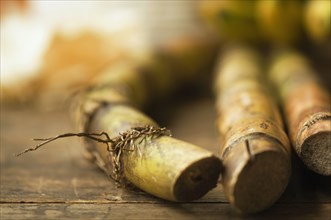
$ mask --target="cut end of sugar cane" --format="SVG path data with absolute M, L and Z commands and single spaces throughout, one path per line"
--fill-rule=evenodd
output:
M 224 166 L 225 168 L 222 181 L 231 204 L 238 210 L 243 213 L 256 213 L 268 208 L 276 202 L 285 190 L 290 176 L 290 160 L 287 153 L 285 151 L 279 150 L 283 148 L 276 140 L 269 137 L 251 137 L 249 140 L 250 151 L 247 151 L 247 143 L 244 141 L 235 144 L 232 151 L 224 158 Z
M 162 137 L 159 139 L 154 141 L 159 147 L 155 146 L 155 150 L 150 149 L 149 152 L 150 158 L 144 158 L 138 159 L 138 162 L 134 161 L 128 156 L 125 165 L 125 175 L 128 180 L 136 186 L 146 192 L 161 198 L 172 201 L 181 202 L 196 200 L 200 198 L 217 185 L 218 178 L 221 171 L 222 165 L 219 159 L 210 153 L 203 152 L 195 146 L 169 137 Z M 163 155 L 162 159 L 166 159 L 166 163 L 162 161 L 160 155 Z M 172 153 L 176 151 L 176 155 Z
M 300 142 L 302 142 L 301 146 L 301 150 L 300 157 L 309 169 L 317 173 L 330 176 L 331 174 L 331 161 L 330 157 L 331 153 L 331 117 L 327 120 L 321 121 L 317 124 L 311 126 L 301 134 L 301 138 Z
M 173 189 L 173 193 L 176 201 L 188 201 L 195 200 L 200 198 L 213 188 L 216 187 L 219 174 L 220 174 L 222 165 L 217 157 L 213 156 L 208 157 L 204 158 L 193 163 L 185 169 L 177 179 Z
M 156 139 L 149 139 L 144 143 L 137 145 L 137 151 L 123 155 L 124 166 L 124 174 L 127 179 L 136 186 L 144 191 L 161 198 L 166 199 L 171 201 L 182 202 L 194 200 L 200 198 L 217 185 L 218 178 L 221 171 L 222 165 L 219 159 L 211 153 L 196 146 L 171 137 L 164 136 Z

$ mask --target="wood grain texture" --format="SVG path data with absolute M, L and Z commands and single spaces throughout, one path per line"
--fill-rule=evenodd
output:
M 328 215 L 331 211 L 331 206 L 324 204 L 312 204 L 304 205 L 300 204 L 282 205 L 276 205 L 268 211 L 255 216 L 241 216 L 236 213 L 226 204 L 174 204 L 167 203 L 163 204 L 6 204 L 2 205 L 1 210 L 2 216 L 7 219 L 49 219 L 132 219 L 149 219 L 153 220 L 162 219 L 276 219 L 280 219 L 285 217 L 289 219 L 308 219 L 325 220 Z
M 1 113 L 0 194 L 0 219 L 163 219 L 171 219 L 175 218 L 186 219 L 245 219 L 277 219 L 287 217 L 293 219 L 330 219 L 331 205 L 331 191 L 328 187 L 331 183 L 330 178 L 317 175 L 303 169 L 301 162 L 294 158 L 293 174 L 289 185 L 285 193 L 275 206 L 259 215 L 245 217 L 236 213 L 228 203 L 220 186 L 214 189 L 201 199 L 190 203 L 169 203 L 140 191 L 117 188 L 109 178 L 93 164 L 84 159 L 84 149 L 79 138 L 70 138 L 55 142 L 38 151 L 16 158 L 12 155 L 35 144 L 31 139 L 37 137 L 46 137 L 74 130 L 69 121 L 68 110 L 53 112 L 41 112 L 31 108 L 19 109 L 9 109 L 2 106 Z M 211 98 L 202 98 L 176 102 L 168 105 L 168 110 L 158 111 L 155 118 L 161 121 L 161 125 L 169 127 L 172 131 L 174 136 L 201 146 L 218 153 L 217 138 L 214 121 L 215 117 L 213 102 Z

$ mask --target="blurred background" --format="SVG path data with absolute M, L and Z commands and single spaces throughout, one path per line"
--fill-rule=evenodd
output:
M 84 87 L 104 69 L 119 61 L 126 60 L 133 60 L 137 62 L 142 62 L 152 56 L 158 47 L 170 44 L 184 38 L 189 40 L 197 35 L 203 35 L 206 41 L 211 41 L 216 39 L 215 48 L 223 48 L 230 44 L 239 42 L 252 45 L 267 54 L 286 48 L 294 48 L 303 52 L 311 58 L 326 86 L 330 88 L 330 4 L 330 0 L 318 0 L 286 1 L 276 0 L 242 1 L 238 0 L 232 1 L 222 0 L 216 1 L 55 1 L 1 0 L 1 100 L 4 105 L 12 105 L 33 104 L 45 109 L 59 108 L 76 91 Z M 207 77 L 211 77 L 205 71 L 201 71 Z M 184 44 L 186 40 L 181 40 L 180 44 Z

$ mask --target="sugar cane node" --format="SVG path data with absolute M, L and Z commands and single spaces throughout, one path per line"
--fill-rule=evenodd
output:
M 303 124 L 303 125 L 298 132 L 296 143 L 296 146 L 300 145 L 300 138 L 303 133 L 304 132 L 308 129 L 315 124 L 320 121 L 326 120 L 330 120 L 331 118 L 331 114 L 327 112 L 319 112 L 309 117 Z
M 127 131 L 119 134 L 120 135 L 114 138 L 110 139 L 109 138 L 111 145 L 108 144 L 110 142 L 107 142 L 107 151 L 110 153 L 113 170 L 112 171 L 112 177 L 115 181 L 118 186 L 122 185 L 126 182 L 125 178 L 123 174 L 123 166 L 121 160 L 122 151 L 133 151 L 136 149 L 134 141 L 140 139 L 139 144 L 143 142 L 147 137 L 156 138 L 160 136 L 166 135 L 167 136 L 171 136 L 171 131 L 164 127 L 162 128 L 156 128 L 148 125 L 141 127 L 134 127 Z
M 300 157 L 308 168 L 320 174 L 330 176 L 331 172 L 331 161 L 329 158 L 331 151 L 330 147 L 331 135 L 330 129 L 331 127 L 331 116 L 330 112 L 319 112 L 312 115 L 309 115 L 306 120 L 304 120 L 303 124 L 298 132 L 295 147 Z
M 111 176 L 115 181 L 118 186 L 122 185 L 126 182 L 123 175 L 123 166 L 121 160 L 122 151 L 133 151 L 136 149 L 135 146 L 134 141 L 140 139 L 139 144 L 141 144 L 147 137 L 156 138 L 160 136 L 171 136 L 170 130 L 164 127 L 158 128 L 153 126 L 148 125 L 144 126 L 138 127 L 133 127 L 126 131 L 111 139 L 107 132 L 93 133 L 87 133 L 83 132 L 77 133 L 67 133 L 47 138 L 36 138 L 32 140 L 39 141 L 43 142 L 32 148 L 28 148 L 21 152 L 14 155 L 17 157 L 28 152 L 34 151 L 47 144 L 61 138 L 71 137 L 75 136 L 80 137 L 84 137 L 92 140 L 98 142 L 106 144 L 108 153 L 110 153 L 113 170 Z

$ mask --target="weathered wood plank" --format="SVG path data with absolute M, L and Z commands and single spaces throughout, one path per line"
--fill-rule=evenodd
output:
M 187 204 L 166 203 L 162 204 L 1 204 L 0 209 L 2 219 L 22 219 L 26 220 L 31 219 L 114 219 L 163 219 L 249 219 L 282 219 L 285 217 L 288 219 L 306 219 L 323 220 L 330 219 L 331 208 L 331 204 L 306 204 L 276 205 L 267 211 L 257 215 L 251 216 L 243 216 L 237 213 L 231 208 L 229 204 Z
M 82 200 L 80 201 L 97 202 L 117 201 L 122 202 L 150 202 L 159 203 L 164 202 L 139 190 L 118 188 L 114 185 L 113 181 L 108 178 L 94 166 L 88 167 L 82 167 L 69 169 L 63 165 L 59 165 L 57 170 L 53 170 L 47 166 L 39 170 L 37 167 L 29 169 L 31 166 L 27 169 L 11 168 L 6 169 L 1 172 L 1 202 L 64 202 Z M 202 202 L 226 202 L 220 186 L 198 201 Z

